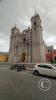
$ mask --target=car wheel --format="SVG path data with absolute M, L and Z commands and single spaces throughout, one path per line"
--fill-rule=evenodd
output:
M 39 73 L 36 69 L 34 72 L 34 75 L 39 75 Z

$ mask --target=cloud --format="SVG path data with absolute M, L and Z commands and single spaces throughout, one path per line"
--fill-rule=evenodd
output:
M 55 38 L 56 36 L 56 0 L 2 0 L 2 2 L 0 4 L 0 13 L 1 11 L 0 16 L 0 37 L 2 37 L 2 39 L 7 40 L 8 43 L 9 44 L 8 40 L 10 37 L 11 32 L 10 31 L 14 24 L 17 24 L 17 28 L 18 26 L 21 31 L 29 26 L 27 25 L 30 25 L 30 20 L 31 16 L 33 16 L 36 8 L 36 12 L 40 15 L 42 22 L 43 30 L 43 34 L 46 39 L 47 40 L 45 40 L 47 44 L 54 44 L 52 45 L 56 46 Z M 50 37 L 52 40 L 52 36 L 53 38 L 53 41 L 50 41 Z M 8 46 L 9 48 L 8 44 L 7 46 L 5 46 L 5 43 L 4 46 L 7 47 Z M 54 38 L 53 35 L 54 35 L 55 35 Z M 49 39 L 48 37 L 49 35 Z M 0 50 L 1 52 L 1 48 Z M 2 49 L 3 51 L 3 48 Z
M 0 39 L 0 52 L 8 52 L 9 50 L 9 41 L 5 39 L 1 38 Z

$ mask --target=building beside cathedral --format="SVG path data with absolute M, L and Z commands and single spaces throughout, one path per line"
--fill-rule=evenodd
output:
M 40 16 L 37 14 L 35 14 L 31 19 L 31 29 L 29 26 L 28 29 L 25 30 L 21 33 L 19 29 L 15 26 L 11 29 L 10 45 L 9 54 L 9 63 L 16 63 L 14 62 L 19 63 L 23 63 L 21 62 L 26 63 L 34 63 L 41 62 L 45 62 L 45 42 L 44 42 L 42 33 L 43 29 L 42 29 Z

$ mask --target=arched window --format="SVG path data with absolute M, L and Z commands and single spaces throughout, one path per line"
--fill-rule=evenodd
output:
M 36 30 L 36 21 L 34 21 L 34 30 Z
M 36 20 L 34 23 L 34 26 L 36 26 Z
M 23 43 L 25 43 L 25 38 L 23 38 Z

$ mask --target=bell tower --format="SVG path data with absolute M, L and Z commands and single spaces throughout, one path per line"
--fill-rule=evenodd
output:
M 43 44 L 43 40 L 42 31 L 41 20 L 39 15 L 35 13 L 35 15 L 31 18 L 31 22 L 32 36 L 32 62 L 38 62 L 36 61 L 40 62 L 43 62 L 44 61 L 44 57 Z
M 9 55 L 9 61 L 8 62 L 12 64 L 16 59 L 17 54 L 18 52 L 16 51 L 18 51 L 16 46 L 17 40 L 18 35 L 20 35 L 20 31 L 16 26 L 16 24 L 11 30 L 10 42 Z
M 33 34 L 32 33 L 33 37 L 32 37 L 34 42 L 38 42 L 39 43 L 43 41 L 42 32 L 41 20 L 39 15 L 35 13 L 35 14 L 31 19 L 31 26 Z M 35 37 L 35 41 L 34 39 Z

